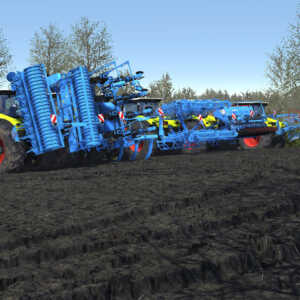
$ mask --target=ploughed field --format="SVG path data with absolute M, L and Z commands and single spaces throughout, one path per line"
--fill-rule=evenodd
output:
M 248 151 L 218 151 L 156 156 L 147 161 L 112 163 L 101 163 L 95 166 L 84 165 L 74 168 L 40 171 L 29 171 L 0 176 L 0 299 L 10 300 L 53 299 L 145 300 L 232 299 L 300 299 L 300 148 L 291 148 Z

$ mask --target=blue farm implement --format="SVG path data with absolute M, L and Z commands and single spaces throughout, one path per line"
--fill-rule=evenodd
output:
M 11 91 L 1 91 L 0 96 L 0 172 L 19 169 L 26 157 L 35 159 L 53 154 L 56 161 L 60 161 L 59 155 L 72 153 L 99 154 L 113 160 L 130 159 L 146 159 L 150 157 L 153 147 L 158 151 L 178 151 L 196 148 L 204 144 L 209 148 L 214 148 L 222 144 L 239 146 L 244 149 L 252 149 L 264 146 L 283 146 L 286 141 L 292 142 L 300 138 L 300 118 L 298 114 L 274 115 L 267 116 L 265 112 L 265 103 L 261 101 L 235 102 L 214 99 L 198 100 L 177 100 L 158 107 L 159 99 L 146 99 L 147 90 L 142 87 L 139 80 L 143 78 L 143 72 L 132 73 L 129 61 L 118 65 L 114 61 L 91 71 L 82 65 L 65 73 L 59 73 L 48 76 L 43 65 L 30 66 L 21 72 L 10 72 L 7 77 L 11 84 Z
M 259 147 L 276 146 L 278 145 L 283 146 L 286 140 L 292 140 L 300 137 L 296 130 L 300 128 L 300 120 L 299 115 L 279 115 L 275 120 L 273 116 L 267 116 L 264 109 L 267 103 L 260 101 L 242 101 L 233 103 L 229 101 L 213 99 L 201 100 L 187 100 L 183 99 L 164 104 L 156 111 L 159 117 L 158 136 L 156 146 L 159 151 L 170 151 L 196 148 L 204 144 L 209 148 L 213 148 L 223 143 L 239 146 L 244 149 L 253 149 Z M 172 125 L 169 120 L 173 120 L 176 125 Z
M 5 115 L 6 119 L 12 126 L 11 132 L 15 142 L 23 145 L 28 153 L 38 156 L 51 152 L 64 149 L 71 153 L 82 151 L 87 152 L 94 151 L 105 153 L 110 157 L 120 160 L 125 157 L 131 160 L 142 158 L 146 159 L 151 155 L 153 142 L 158 136 L 153 132 L 156 128 L 146 125 L 152 111 L 145 109 L 141 112 L 132 112 L 127 116 L 125 108 L 133 98 L 141 97 L 147 95 L 147 90 L 143 89 L 139 82 L 143 77 L 143 72 L 132 73 L 129 63 L 128 61 L 120 65 L 112 62 L 89 73 L 86 67 L 80 66 L 71 70 L 67 73 L 59 73 L 48 76 L 43 65 L 37 65 L 26 68 L 23 72 L 9 73 L 6 78 L 11 82 L 11 89 L 15 94 L 15 104 L 19 107 L 18 114 L 14 119 L 18 126 L 9 120 L 10 116 Z M 9 152 L 8 146 L 1 141 L 1 154 L 5 148 Z

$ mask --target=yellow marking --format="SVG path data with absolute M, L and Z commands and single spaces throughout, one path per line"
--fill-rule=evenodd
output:
M 6 120 L 7 121 L 17 128 L 18 128 L 22 127 L 22 123 L 20 119 L 14 118 L 10 116 L 0 113 L 0 119 Z

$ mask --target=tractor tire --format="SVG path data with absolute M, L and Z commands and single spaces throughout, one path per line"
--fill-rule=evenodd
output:
M 284 137 L 280 136 L 276 136 L 275 134 L 266 134 L 264 135 L 247 138 L 240 138 L 239 141 L 240 148 L 243 150 L 250 150 L 266 148 L 275 148 L 284 147 L 285 143 L 285 141 Z
M 281 148 L 285 147 L 286 143 L 286 139 L 285 136 L 278 135 L 272 134 L 272 141 L 270 147 L 275 148 Z
M 0 120 L 0 173 L 6 173 L 14 171 L 19 171 L 23 168 L 25 159 L 25 150 L 21 142 L 15 142 L 11 134 L 13 126 L 9 122 L 4 120 Z

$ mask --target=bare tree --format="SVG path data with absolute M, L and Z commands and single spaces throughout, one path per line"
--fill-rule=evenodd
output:
M 162 98 L 162 101 L 165 102 L 172 100 L 173 96 L 174 90 L 171 78 L 169 74 L 168 73 L 164 73 L 166 74 L 163 74 L 161 79 L 153 82 L 154 83 L 150 83 L 149 87 L 150 89 L 149 96 L 152 97 L 157 97 Z
M 34 33 L 34 36 L 31 41 L 30 58 L 30 63 L 35 64 L 44 64 L 46 68 L 47 74 L 51 74 L 61 72 L 66 72 L 70 68 L 71 64 L 71 49 L 68 42 L 67 38 L 63 34 L 55 25 L 51 24 L 46 28 L 41 27 L 39 32 Z
M 267 70 L 266 75 L 271 81 L 272 87 L 283 94 L 288 94 L 295 91 L 299 87 L 300 83 L 300 12 L 297 16 L 297 21 L 295 25 L 290 25 L 289 32 L 289 36 L 284 39 L 280 45 L 276 47 L 273 53 L 269 56 L 270 60 L 267 66 Z
M 94 22 L 90 21 L 87 17 L 82 17 L 79 23 L 72 26 L 72 32 L 71 37 L 73 49 L 74 50 L 73 57 L 73 62 L 76 66 L 79 65 L 83 65 L 87 67 L 89 71 L 108 62 L 112 59 L 112 53 L 111 36 L 108 32 L 105 24 L 100 25 L 100 22 Z
M 204 99 L 209 99 L 214 98 L 222 100 L 226 100 L 230 98 L 230 97 L 227 90 L 221 91 L 223 90 L 216 90 L 211 88 L 209 89 L 207 88 L 204 93 L 202 93 L 199 97 L 199 98 Z
M 7 39 L 5 38 L 3 33 L 1 29 L 0 32 L 0 77 L 4 76 L 6 74 L 8 65 L 11 63 L 12 59 L 12 57 L 9 51 L 9 49 L 7 45 Z
M 173 95 L 173 99 L 195 99 L 197 98 L 196 93 L 197 92 L 190 87 L 185 87 L 181 89 L 178 89 Z

